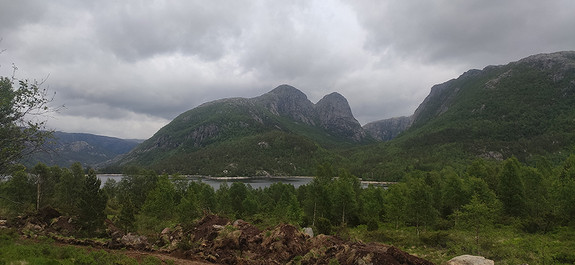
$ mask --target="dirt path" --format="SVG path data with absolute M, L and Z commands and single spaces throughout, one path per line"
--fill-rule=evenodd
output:
M 104 249 L 111 252 L 125 255 L 135 259 L 139 262 L 143 260 L 146 257 L 152 256 L 157 258 L 164 262 L 169 261 L 173 262 L 174 264 L 181 265 L 214 265 L 214 263 L 210 263 L 199 261 L 190 260 L 173 257 L 167 254 L 160 253 L 154 252 L 149 252 L 130 250 L 112 250 Z
M 155 252 L 151 252 L 132 250 L 116 250 L 105 248 L 86 246 L 68 244 L 56 242 L 55 244 L 61 246 L 72 246 L 78 248 L 82 248 L 88 250 L 103 250 L 115 254 L 124 255 L 134 259 L 140 262 L 147 257 L 152 256 L 159 259 L 164 263 L 170 260 L 173 264 L 180 265 L 213 265 L 216 263 L 209 263 L 209 262 L 193 260 L 178 258 L 165 253 Z

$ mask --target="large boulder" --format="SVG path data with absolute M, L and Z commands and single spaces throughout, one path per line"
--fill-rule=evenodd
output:
M 125 245 L 128 248 L 138 250 L 149 250 L 150 246 L 146 237 L 144 236 L 140 236 L 136 234 L 130 233 L 128 233 L 121 238 L 121 243 Z
M 466 255 L 462 255 L 453 258 L 447 262 L 447 265 L 494 265 L 494 261 L 492 260 L 486 259 L 485 257 L 479 256 Z

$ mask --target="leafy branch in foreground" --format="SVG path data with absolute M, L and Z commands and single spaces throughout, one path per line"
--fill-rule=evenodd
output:
M 9 167 L 22 158 L 42 150 L 42 148 L 47 139 L 51 137 L 52 131 L 46 131 L 47 115 L 58 110 L 49 106 L 55 96 L 50 96 L 47 89 L 41 87 L 43 82 L 24 80 L 19 80 L 15 78 L 0 77 L 0 174 L 8 173 Z

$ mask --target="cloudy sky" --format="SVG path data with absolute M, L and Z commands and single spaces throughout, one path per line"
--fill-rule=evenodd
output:
M 575 49 L 575 0 L 468 0 L 464 1 L 428 0 L 296 0 L 292 1 L 248 0 L 168 0 L 92 1 L 66 0 L 0 0 L 0 62 L 0 76 L 12 76 L 12 63 L 18 67 L 16 78 L 45 80 L 43 86 L 56 93 L 54 105 L 66 105 L 49 119 L 49 127 L 68 132 L 85 132 L 125 138 L 147 138 L 179 114 L 208 101 L 229 97 L 254 97 L 267 92 L 281 84 L 290 84 L 305 93 L 312 102 L 316 102 L 326 94 L 336 91 L 347 97 L 356 118 L 363 124 L 375 120 L 412 114 L 429 92 L 432 85 L 455 78 L 468 69 L 508 63 L 533 54 Z

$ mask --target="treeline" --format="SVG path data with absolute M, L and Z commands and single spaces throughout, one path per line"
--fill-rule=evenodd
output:
M 275 183 L 268 187 L 255 189 L 240 182 L 223 183 L 217 191 L 206 183 L 190 181 L 184 178 L 157 174 L 152 171 L 133 169 L 118 182 L 111 180 L 102 185 L 92 169 L 84 170 L 78 162 L 69 169 L 47 166 L 39 164 L 28 172 L 22 167 L 15 170 L 11 177 L 0 183 L 1 207 L 0 215 L 12 216 L 49 205 L 68 215 L 76 216 L 85 231 L 97 231 L 103 224 L 104 218 L 109 218 L 126 232 L 155 233 L 177 224 L 188 225 L 207 212 L 229 217 L 272 224 L 283 222 L 312 227 L 319 233 L 336 233 L 347 227 L 366 225 L 368 230 L 377 230 L 382 223 L 393 224 L 394 228 L 414 227 L 417 233 L 426 229 L 445 230 L 457 227 L 472 230 L 479 236 L 483 229 L 497 225 L 511 225 L 530 233 L 545 233 L 557 227 L 575 225 L 575 154 L 555 168 L 542 158 L 536 167 L 524 166 L 514 157 L 501 162 L 477 160 L 460 171 L 447 167 L 440 171 L 415 171 L 408 173 L 403 181 L 386 189 L 373 186 L 361 188 L 359 179 L 344 170 L 337 170 L 327 164 L 318 166 L 316 176 L 310 184 L 295 188 L 290 184 Z
M 74 163 L 69 169 L 56 166 L 49 167 L 41 163 L 28 171 L 24 166 L 19 165 L 14 167 L 10 176 L 0 182 L 0 216 L 14 216 L 29 213 L 48 206 L 58 209 L 61 213 L 71 216 L 77 216 L 77 220 L 84 234 L 91 234 L 102 226 L 106 217 L 105 212 L 107 201 L 107 195 L 100 189 L 101 183 L 93 169 L 84 170 L 80 163 Z

